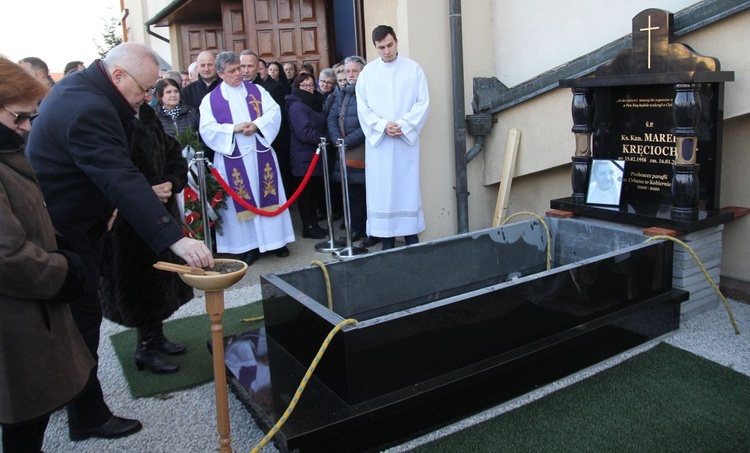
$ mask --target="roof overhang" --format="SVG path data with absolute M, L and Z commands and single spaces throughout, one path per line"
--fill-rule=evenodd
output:
M 183 24 L 216 21 L 221 21 L 221 8 L 220 3 L 215 0 L 174 0 L 144 23 L 147 26 L 165 27 L 177 23 Z

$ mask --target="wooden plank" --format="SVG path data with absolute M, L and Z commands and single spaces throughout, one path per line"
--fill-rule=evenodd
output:
M 548 217 L 561 218 L 573 218 L 578 217 L 578 214 L 568 211 L 561 210 L 555 209 L 551 209 L 547 211 L 546 211 L 545 215 Z
M 658 227 L 651 227 L 643 230 L 643 234 L 649 236 L 655 236 L 664 235 L 672 237 L 676 237 L 683 233 L 676 230 L 660 228 Z
M 734 216 L 734 219 L 737 219 L 739 217 L 744 216 L 750 214 L 750 208 L 744 207 L 733 206 L 729 206 L 721 209 L 722 212 L 726 212 L 729 211 L 733 212 Z
M 509 132 L 509 136 L 504 159 L 498 195 L 493 221 L 493 227 L 499 226 L 506 216 L 511 185 L 514 172 L 521 133 L 520 129 L 512 128 Z

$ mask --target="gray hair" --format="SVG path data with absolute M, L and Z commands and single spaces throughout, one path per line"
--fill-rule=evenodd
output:
M 319 79 L 324 78 L 330 78 L 335 80 L 336 77 L 334 72 L 332 68 L 328 68 L 321 70 L 321 71 L 319 75 Z
M 126 42 L 118 45 L 109 51 L 103 60 L 106 67 L 111 71 L 117 66 L 132 70 L 141 66 L 146 58 L 151 61 L 159 68 L 159 62 L 158 55 L 151 49 L 143 44 L 131 42 Z
M 257 53 L 251 50 L 243 50 L 240 54 L 240 56 L 247 55 L 252 55 L 259 59 L 260 61 L 260 59 Z
M 182 77 L 179 71 L 171 70 L 166 72 L 164 75 L 164 78 L 170 78 L 180 84 L 182 83 Z
M 354 63 L 358 64 L 362 69 L 366 65 L 366 61 L 361 57 L 357 56 L 349 56 L 351 57 L 347 57 L 344 61 L 344 65 L 345 65 L 349 63 Z
M 240 60 L 238 55 L 232 51 L 226 51 L 220 53 L 216 56 L 214 64 L 218 73 L 223 73 L 226 65 L 229 64 L 240 64 Z

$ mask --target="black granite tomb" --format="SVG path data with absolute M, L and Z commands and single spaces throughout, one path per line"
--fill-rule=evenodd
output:
M 687 298 L 686 292 L 671 289 L 673 245 L 667 241 L 650 242 L 636 229 L 574 219 L 548 219 L 552 247 L 547 254 L 548 236 L 538 219 L 327 264 L 332 294 L 332 310 L 328 309 L 327 290 L 322 270 L 314 267 L 261 276 L 265 328 L 227 338 L 227 360 L 233 386 L 265 431 L 271 428 L 289 404 L 306 369 L 329 331 L 346 318 L 358 320 L 334 337 L 294 411 L 275 439 L 281 451 L 376 451 L 519 396 L 679 328 L 679 303 Z
M 669 228 L 689 232 L 724 223 L 733 219 L 733 212 L 720 210 L 722 132 L 724 83 L 734 79 L 734 72 L 720 71 L 719 61 L 715 58 L 700 55 L 684 44 L 673 42 L 673 14 L 657 9 L 646 9 L 633 18 L 632 48 L 621 52 L 610 62 L 599 67 L 593 77 L 562 80 L 560 86 L 573 88 L 572 112 L 576 145 L 572 174 L 573 193 L 571 197 L 551 201 L 552 208 L 575 212 L 586 216 L 639 225 Z M 619 207 L 593 206 L 585 202 L 592 159 L 624 159 L 625 167 Z

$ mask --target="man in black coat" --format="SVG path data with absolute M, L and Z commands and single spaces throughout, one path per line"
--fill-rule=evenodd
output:
M 111 50 L 103 61 L 98 59 L 86 69 L 66 77 L 56 85 L 42 104 L 27 146 L 28 155 L 37 175 L 54 226 L 59 233 L 59 248 L 75 252 L 83 258 L 87 280 L 84 295 L 71 302 L 71 309 L 77 326 L 93 357 L 97 359 L 102 310 L 97 292 L 103 236 L 116 215 L 123 215 L 153 251 L 158 252 L 169 248 L 190 265 L 202 267 L 214 265 L 211 253 L 201 241 L 185 238 L 177 222 L 167 211 L 150 185 L 131 160 L 133 121 L 138 107 L 150 98 L 158 73 L 158 61 L 155 52 L 140 44 L 124 43 Z M 140 422 L 114 416 L 105 403 L 97 374 L 98 367 L 93 368 L 86 387 L 67 408 L 70 440 L 82 440 L 90 437 L 111 438 L 129 435 L 141 429 Z
M 200 107 L 203 97 L 210 92 L 222 82 L 217 75 L 216 69 L 214 64 L 215 60 L 215 55 L 209 51 L 203 51 L 198 56 L 196 62 L 197 62 L 198 80 L 191 83 L 182 89 L 181 94 L 181 100 L 185 103 L 195 108 L 197 111 Z

